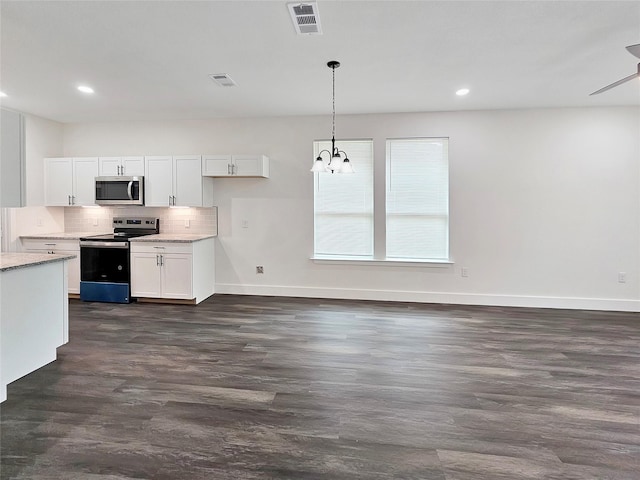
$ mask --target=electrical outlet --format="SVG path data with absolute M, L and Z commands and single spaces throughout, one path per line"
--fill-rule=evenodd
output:
M 185 219 L 184 222 L 184 227 L 186 228 L 190 228 L 190 221 L 189 219 Z
M 264 272 L 264 267 L 262 266 L 256 266 L 256 274 L 263 274 Z
M 37 218 L 37 225 L 38 227 L 42 227 L 43 225 L 43 219 L 41 218 Z
M 98 218 L 93 218 L 93 226 L 98 226 Z
M 618 282 L 621 283 L 626 283 L 627 277 L 627 273 L 625 272 L 619 272 L 618 275 Z
M 249 224 L 248 220 L 242 220 L 242 228 L 246 228 L 245 229 L 249 227 Z
M 462 267 L 461 270 L 461 276 L 464 277 L 468 277 L 469 275 L 468 267 Z

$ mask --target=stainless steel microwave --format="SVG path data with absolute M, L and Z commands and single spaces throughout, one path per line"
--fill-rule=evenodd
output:
M 102 177 L 95 177 L 95 200 L 97 205 L 144 205 L 144 176 L 104 176 Z

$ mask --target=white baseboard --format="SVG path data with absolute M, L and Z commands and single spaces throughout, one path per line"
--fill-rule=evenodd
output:
M 571 309 L 640 312 L 640 300 L 628 299 L 609 299 L 593 298 L 499 295 L 464 293 L 400 291 L 358 289 L 341 289 L 289 286 L 243 285 L 240 284 L 216 284 L 216 293 L 225 294 L 292 297 L 368 300 L 448 304 L 517 307 Z

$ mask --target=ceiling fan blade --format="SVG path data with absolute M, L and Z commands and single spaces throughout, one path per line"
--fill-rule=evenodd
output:
M 638 58 L 640 58 L 640 44 L 636 44 L 636 45 L 627 46 L 626 48 L 629 52 L 630 53 Z
M 609 90 L 633 79 L 636 78 L 640 77 L 640 72 L 638 72 L 622 79 L 616 82 L 602 88 L 590 94 L 590 96 L 599 94 Z

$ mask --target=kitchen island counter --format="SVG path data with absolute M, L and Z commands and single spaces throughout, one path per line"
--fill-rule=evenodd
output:
M 68 341 L 68 261 L 76 256 L 70 254 L 18 253 L 0 253 L 0 401 L 5 401 L 8 384 L 55 360 L 57 356 L 56 349 Z
M 75 258 L 75 255 L 69 254 L 56 254 L 34 253 L 15 253 L 8 252 L 4 253 L 0 253 L 0 272 L 54 262 L 58 262 Z

